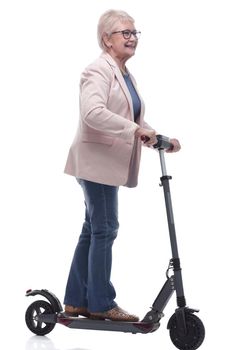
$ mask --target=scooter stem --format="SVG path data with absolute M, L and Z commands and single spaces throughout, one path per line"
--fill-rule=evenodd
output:
M 166 167 L 164 153 L 164 149 L 159 149 L 160 162 L 161 166 L 162 174 L 163 176 L 167 176 L 167 172 Z
M 175 288 L 177 296 L 177 303 L 179 307 L 185 307 L 186 303 L 184 295 L 182 276 L 181 271 L 180 260 L 178 252 L 178 248 L 176 234 L 174 218 L 173 211 L 171 195 L 169 181 L 173 178 L 167 175 L 164 152 L 168 147 L 165 145 L 163 148 L 163 143 L 158 149 L 159 153 L 162 173 L 161 182 L 161 186 L 163 187 L 166 209 L 167 217 L 169 232 L 171 246 L 172 254 L 172 260 L 171 260 L 175 278 Z M 161 137 L 161 138 L 163 142 L 163 137 Z

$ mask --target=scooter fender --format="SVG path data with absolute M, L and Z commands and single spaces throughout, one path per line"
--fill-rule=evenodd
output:
M 61 304 L 58 298 L 53 293 L 46 289 L 43 289 L 39 290 L 35 289 L 35 290 L 30 289 L 26 291 L 26 296 L 30 296 L 41 295 L 47 299 L 51 305 L 55 313 L 56 312 L 61 312 L 63 309 Z
M 180 321 L 182 324 L 181 320 L 185 322 L 185 314 L 190 313 L 200 312 L 198 311 L 200 310 L 186 307 L 182 308 L 184 307 L 180 308 L 178 308 L 175 310 L 175 314 L 170 318 L 168 323 L 167 325 L 167 329 L 171 329 L 171 325 L 173 320 L 173 317 L 176 317 L 179 325 Z M 186 327 L 185 323 L 184 326 Z

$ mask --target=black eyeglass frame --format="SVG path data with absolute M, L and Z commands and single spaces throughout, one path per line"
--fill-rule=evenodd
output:
M 140 38 L 141 32 L 136 30 L 131 31 L 126 29 L 126 30 L 117 31 L 110 33 L 112 34 L 110 35 L 115 34 L 121 33 L 126 40 L 130 39 L 132 35 L 138 40 Z

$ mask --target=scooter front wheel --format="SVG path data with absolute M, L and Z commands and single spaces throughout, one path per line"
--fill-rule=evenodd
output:
M 177 322 L 176 314 L 173 314 L 169 321 L 170 327 L 170 336 L 171 340 L 176 347 L 181 350 L 194 350 L 198 348 L 199 348 L 203 341 L 205 336 L 205 329 L 203 324 L 201 320 L 195 315 L 187 313 L 185 316 L 186 320 L 186 325 L 187 331 L 185 335 L 184 333 L 179 330 Z
M 53 308 L 52 308 L 51 304 L 43 300 L 38 300 L 34 302 L 27 308 L 25 315 L 25 319 L 27 326 L 31 332 L 35 333 L 34 334 L 43 336 L 51 332 L 55 326 L 55 323 L 46 323 L 39 321 L 38 316 L 42 314 L 53 314 L 54 312 Z

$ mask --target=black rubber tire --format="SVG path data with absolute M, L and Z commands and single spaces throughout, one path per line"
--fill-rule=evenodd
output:
M 35 320 L 35 316 L 37 316 L 44 313 L 47 314 L 53 314 L 54 312 L 53 308 L 52 308 L 51 304 L 43 300 L 39 300 L 34 302 L 27 308 L 25 315 L 25 319 L 27 326 L 31 332 L 35 333 L 34 334 L 43 336 L 51 332 L 55 326 L 55 323 L 46 323 Z
M 202 322 L 196 315 L 187 313 L 186 318 L 187 333 L 188 334 L 184 335 L 178 330 L 177 323 L 176 314 L 173 314 L 169 322 L 170 322 L 170 337 L 172 342 L 178 349 L 183 350 L 194 350 L 198 348 L 199 348 L 203 341 L 205 336 L 205 330 L 204 326 Z

